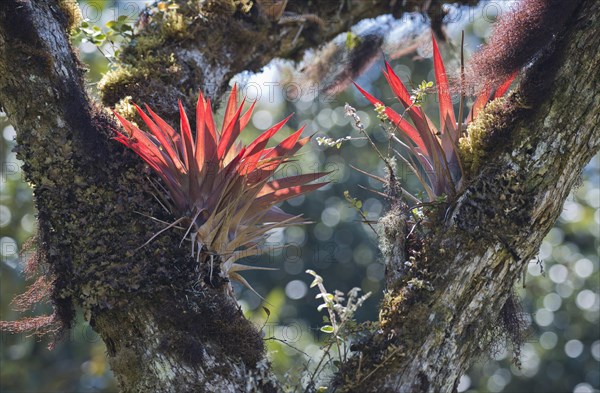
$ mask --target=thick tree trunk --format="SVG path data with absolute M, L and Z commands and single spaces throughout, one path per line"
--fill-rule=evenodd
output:
M 582 3 L 555 44 L 527 73 L 517 90 L 502 107 L 488 110 L 494 116 L 483 164 L 457 201 L 439 212 L 441 219 L 431 232 L 407 243 L 399 242 L 403 222 L 398 211 L 392 211 L 383 220 L 386 235 L 382 241 L 387 250 L 388 278 L 402 268 L 403 273 L 391 280 L 391 291 L 387 294 L 381 307 L 381 331 L 374 334 L 338 376 L 340 391 L 447 392 L 455 390 L 461 376 L 472 363 L 474 358 L 497 340 L 520 334 L 519 310 L 511 296 L 513 288 L 538 250 L 543 239 L 560 214 L 564 202 L 583 169 L 600 147 L 600 78 L 597 71 L 600 65 L 598 26 L 600 22 L 600 3 L 588 0 Z M 405 262 L 411 256 L 412 268 L 397 267 L 397 262 Z
M 65 1 L 39 0 L 4 0 L 0 5 L 0 104 L 17 130 L 18 155 L 25 163 L 24 170 L 34 187 L 42 250 L 56 279 L 52 295 L 58 319 L 69 325 L 75 304 L 82 307 L 93 326 L 107 344 L 109 360 L 124 392 L 166 391 L 269 391 L 278 389 L 269 372 L 260 335 L 220 287 L 208 284 L 186 250 L 171 246 L 180 242 L 176 234 L 166 233 L 149 246 L 133 252 L 162 227 L 135 212 L 169 220 L 152 199 L 138 159 L 110 139 L 114 122 L 86 96 L 82 68 L 68 41 Z M 413 248 L 416 268 L 390 282 L 390 291 L 382 306 L 382 331 L 363 344 L 336 381 L 340 390 L 450 391 L 488 335 L 522 270 L 555 220 L 577 174 L 598 149 L 600 108 L 597 85 L 599 4 L 592 0 L 585 0 L 552 52 L 540 59 L 522 85 L 520 93 L 509 100 L 506 113 L 498 113 L 497 129 L 489 130 L 495 140 L 478 173 L 456 203 L 448 208 L 447 220 L 419 242 L 419 249 L 398 239 L 403 223 L 395 210 L 386 217 L 388 241 L 399 246 L 387 257 L 402 262 L 407 248 Z M 146 102 L 168 118 L 175 119 L 177 97 L 191 105 L 199 85 L 217 101 L 231 76 L 245 69 L 256 70 L 276 56 L 298 58 L 303 50 L 335 36 L 362 18 L 404 9 L 389 8 L 396 1 L 314 2 L 294 1 L 290 9 L 298 15 L 317 14 L 325 24 L 309 21 L 298 36 L 299 26 L 276 23 L 279 17 L 256 7 L 246 13 L 231 1 L 212 2 L 214 9 L 182 0 L 183 30 L 156 12 L 143 17 L 137 37 L 124 52 L 120 68 L 105 79 L 102 89 L 103 104 L 113 105 L 130 95 L 137 102 Z
M 143 170 L 137 158 L 110 139 L 115 125 L 89 98 L 84 89 L 83 69 L 71 48 L 66 30 L 68 22 L 57 1 L 15 1 L 2 1 L 0 8 L 0 104 L 17 130 L 18 157 L 24 161 L 24 171 L 34 187 L 34 197 L 38 211 L 40 247 L 55 279 L 52 296 L 57 322 L 69 327 L 74 315 L 74 305 L 81 306 L 90 322 L 105 341 L 109 350 L 109 360 L 123 391 L 134 392 L 163 391 L 200 391 L 231 392 L 254 388 L 269 391 L 275 386 L 268 376 L 262 338 L 254 326 L 244 318 L 238 306 L 222 289 L 199 283 L 199 271 L 186 249 L 171 246 L 180 242 L 177 235 L 162 237 L 147 247 L 134 251 L 162 227 L 136 212 L 168 220 L 153 201 Z

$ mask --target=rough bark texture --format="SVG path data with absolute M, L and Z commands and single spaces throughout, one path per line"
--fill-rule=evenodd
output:
M 113 124 L 92 102 L 85 91 L 82 76 L 83 70 L 69 44 L 66 31 L 68 20 L 55 1 L 2 1 L 0 16 L 0 102 L 17 130 L 18 157 L 25 162 L 24 171 L 33 185 L 39 220 L 40 247 L 49 264 L 50 272 L 56 279 L 52 295 L 58 320 L 68 326 L 73 318 L 74 304 L 83 307 L 87 317 L 108 345 L 110 362 L 124 391 L 238 391 L 249 379 L 266 391 L 271 383 L 260 370 L 264 354 L 262 339 L 256 329 L 243 316 L 230 297 L 223 295 L 223 288 L 200 288 L 197 267 L 183 250 L 168 245 L 180 242 L 176 236 L 160 239 L 152 246 L 133 252 L 160 228 L 135 211 L 161 218 L 162 214 L 153 201 L 137 159 L 110 140 Z
M 166 391 L 277 391 L 277 384 L 269 375 L 261 338 L 220 286 L 209 285 L 185 250 L 170 246 L 179 242 L 177 235 L 166 233 L 148 247 L 132 252 L 162 227 L 135 212 L 169 220 L 152 199 L 138 159 L 109 139 L 114 122 L 88 96 L 83 86 L 82 68 L 68 42 L 64 3 L 50 0 L 6 0 L 0 3 L 0 104 L 17 130 L 18 155 L 25 163 L 24 171 L 33 185 L 42 247 L 56 281 L 52 295 L 59 320 L 68 325 L 78 304 L 107 344 L 109 359 L 124 392 Z M 382 331 L 357 347 L 358 352 L 335 381 L 341 391 L 451 391 L 474 356 L 487 341 L 513 286 L 558 215 L 563 202 L 582 168 L 599 148 L 598 43 L 600 5 L 593 0 L 585 0 L 552 50 L 533 68 L 519 90 L 494 116 L 498 117 L 484 161 L 459 200 L 438 214 L 449 217 L 428 235 L 399 241 L 399 233 L 407 233 L 396 209 L 383 220 L 387 230 L 382 242 L 391 247 L 387 257 L 401 261 L 411 255 L 415 268 L 388 281 L 390 290 L 381 308 Z M 279 17 L 263 11 L 260 0 L 248 12 L 236 1 L 195 2 L 181 0 L 181 20 L 150 12 L 140 20 L 138 36 L 124 52 L 120 68 L 105 79 L 102 88 L 103 104 L 113 105 L 130 95 L 138 102 L 146 102 L 167 118 L 176 119 L 176 98 L 192 103 L 199 85 L 217 101 L 230 77 L 243 70 L 256 70 L 275 57 L 298 58 L 303 50 L 333 37 L 361 19 L 392 11 L 401 14 L 412 2 L 382 1 L 291 1 L 288 10 L 299 15 L 315 14 L 328 23 L 307 22 L 297 39 L 298 25 L 277 22 Z
M 263 0 L 254 2 L 254 7 L 244 6 L 253 2 L 242 0 L 226 0 L 202 2 L 179 0 L 180 8 L 176 14 L 159 12 L 143 13 L 137 24 L 137 35 L 121 56 L 118 68 L 107 75 L 100 84 L 102 103 L 111 107 L 120 102 L 146 102 L 167 119 L 178 121 L 177 100 L 181 99 L 189 108 L 193 107 L 200 87 L 216 104 L 226 90 L 230 79 L 241 71 L 257 71 L 274 58 L 301 60 L 304 50 L 327 42 L 362 19 L 389 13 L 399 17 L 408 11 L 426 11 L 439 26 L 444 15 L 441 1 L 428 2 L 384 0 L 350 1 L 308 0 L 286 1 Z M 285 12 L 280 16 L 273 4 L 286 4 Z M 479 0 L 462 0 L 455 3 L 476 4 Z
M 340 391 L 449 392 L 455 389 L 461 376 L 479 353 L 485 352 L 494 341 L 518 333 L 519 316 L 511 297 L 513 288 L 561 212 L 563 203 L 583 169 L 600 147 L 600 79 L 595 71 L 600 65 L 597 47 L 600 42 L 595 27 L 600 21 L 600 4 L 594 1 L 584 1 L 554 46 L 547 51 L 527 73 L 517 91 L 504 102 L 498 103 L 486 111 L 496 118 L 488 132 L 483 163 L 455 204 L 439 207 L 439 217 L 447 217 L 445 224 L 438 220 L 431 233 L 411 239 L 405 244 L 397 239 L 405 222 L 397 219 L 402 212 L 392 211 L 382 220 L 388 230 L 382 240 L 384 251 L 388 250 L 387 266 L 398 266 L 397 260 L 404 261 L 410 256 L 411 266 L 394 282 L 381 307 L 382 331 L 372 336 L 339 376 Z M 393 268 L 388 270 L 388 277 L 394 274 Z

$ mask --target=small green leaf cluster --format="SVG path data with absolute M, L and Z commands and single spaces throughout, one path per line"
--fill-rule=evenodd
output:
M 354 316 L 356 312 L 370 296 L 370 292 L 363 295 L 359 296 L 361 289 L 356 287 L 352 289 L 345 295 L 343 292 L 336 290 L 332 293 L 329 293 L 324 286 L 322 277 L 312 270 L 305 271 L 315 278 L 309 287 L 318 287 L 319 292 L 316 296 L 317 299 L 322 299 L 323 303 L 316 308 L 320 312 L 327 309 L 327 314 L 323 318 L 325 324 L 319 329 L 330 337 L 324 349 L 324 354 L 314 370 L 309 384 L 313 384 L 316 377 L 322 369 L 330 363 L 339 367 L 339 364 L 347 359 L 350 349 L 350 335 L 356 331 L 357 326 Z M 335 344 L 338 356 L 336 360 L 330 353 L 331 349 Z M 327 357 L 328 361 L 323 363 Z
M 88 19 L 83 21 L 78 29 L 76 29 L 76 34 L 81 36 L 83 42 L 89 42 L 97 46 L 103 45 L 106 39 L 106 35 L 99 26 L 91 25 Z
M 97 25 L 92 24 L 89 19 L 84 19 L 78 28 L 74 32 L 73 38 L 75 41 L 80 40 L 83 42 L 89 42 L 97 47 L 101 54 L 107 58 L 110 62 L 119 55 L 119 46 L 132 40 L 134 35 L 134 31 L 130 21 L 129 17 L 125 15 L 121 15 L 115 20 L 108 21 L 103 28 Z M 101 50 L 107 43 L 113 48 L 110 52 Z
M 109 36 L 120 36 L 126 39 L 131 39 L 133 35 L 133 30 L 132 25 L 128 24 L 128 20 L 127 16 L 119 16 L 116 20 L 108 21 L 105 25 L 108 30 Z
M 116 20 L 112 20 L 106 23 L 104 29 L 96 25 L 92 25 L 88 19 L 84 20 L 76 31 L 76 35 L 81 37 L 82 41 L 91 43 L 99 47 L 103 45 L 107 42 L 113 43 L 122 40 L 130 40 L 133 36 L 133 28 L 129 23 L 129 19 L 126 15 L 121 15 Z
M 346 35 L 346 41 L 345 43 L 347 50 L 352 50 L 356 48 L 361 42 L 362 41 L 360 37 L 356 34 L 352 32 L 348 31 Z
M 357 210 L 361 210 L 363 206 L 362 201 L 358 200 L 358 199 L 351 196 L 348 190 L 347 190 L 345 191 L 344 192 L 344 197 L 348 203 L 349 203 Z
M 434 86 L 434 83 L 431 81 L 422 81 L 420 85 L 416 88 L 412 90 L 410 98 L 413 102 L 413 106 L 421 107 L 424 102 L 427 94 L 431 93 Z
M 336 140 L 326 137 L 316 137 L 316 140 L 319 146 L 323 145 L 329 147 L 334 147 L 334 146 L 339 149 L 342 145 L 343 142 L 353 139 L 352 138 L 351 136 L 345 136 L 347 137 L 340 138 Z
M 387 114 L 385 112 L 386 107 L 383 104 L 377 103 L 375 105 L 375 111 L 377 114 L 378 119 L 379 119 L 384 122 L 388 120 L 389 118 Z

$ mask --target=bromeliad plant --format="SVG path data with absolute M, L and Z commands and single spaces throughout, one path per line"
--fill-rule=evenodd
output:
M 391 133 L 392 138 L 408 150 L 409 155 L 405 157 L 396 151 L 399 157 L 417 177 L 427 193 L 429 201 L 433 201 L 444 195 L 452 196 L 456 194 L 464 174 L 458 150 L 459 139 L 469 124 L 491 99 L 495 99 L 504 95 L 515 78 L 515 73 L 495 90 L 490 87 L 485 88 L 476 99 L 469 114 L 463 121 L 464 94 L 464 68 L 461 66 L 461 79 L 462 87 L 459 117 L 460 122 L 457 123 L 451 98 L 447 75 L 435 38 L 432 35 L 434 68 L 439 105 L 440 124 L 438 129 L 425 113 L 421 105 L 425 97 L 433 87 L 433 82 L 424 82 L 411 94 L 387 62 L 384 74 L 392 90 L 404 108 L 404 113 L 401 115 L 355 84 L 358 89 L 374 106 L 382 120 L 391 122 L 394 127 Z M 404 118 L 407 113 L 412 124 Z
M 183 238 L 191 241 L 193 255 L 200 261 L 201 255 L 207 256 L 211 271 L 217 255 L 219 258 L 221 271 L 254 291 L 248 282 L 237 272 L 254 269 L 266 269 L 235 263 L 240 258 L 261 253 L 260 245 L 269 230 L 305 223 L 304 218 L 285 213 L 275 205 L 290 198 L 315 190 L 328 183 L 307 184 L 328 174 L 324 172 L 299 175 L 273 180 L 279 166 L 289 161 L 300 148 L 307 143 L 310 137 L 300 138 L 303 127 L 272 148 L 267 148 L 268 141 L 285 125 L 289 117 L 268 129 L 247 146 L 243 146 L 237 140 L 250 119 L 254 104 L 242 115 L 243 103 L 237 106 L 237 93 L 235 85 L 228 100 L 221 129 L 217 134 L 210 102 L 200 93 L 196 108 L 196 134 L 194 139 L 188 119 L 180 101 L 180 133 L 176 131 L 147 106 L 148 115 L 136 105 L 137 112 L 151 132 L 145 132 L 115 112 L 128 135 L 117 132 L 117 140 L 133 150 L 155 171 L 162 180 L 166 189 L 160 196 L 165 206 L 177 219 L 147 242 L 163 231 L 174 227 L 183 228 L 185 232 Z

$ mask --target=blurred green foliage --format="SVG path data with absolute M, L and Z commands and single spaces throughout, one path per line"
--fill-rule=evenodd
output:
M 287 379 L 289 386 L 297 386 L 304 370 L 314 368 L 322 353 L 326 334 L 319 329 L 326 323 L 316 308 L 321 302 L 313 298 L 318 292 L 308 288 L 312 278 L 304 272 L 310 268 L 322 276 L 328 288 L 347 292 L 355 286 L 373 294 L 356 313 L 358 321 L 377 320 L 377 305 L 382 296 L 384 269 L 379 258 L 375 234 L 369 226 L 361 222 L 360 208 L 369 220 L 376 220 L 386 208 L 385 202 L 376 194 L 359 187 L 381 189 L 381 185 L 351 169 L 349 164 L 380 176 L 384 175 L 383 164 L 344 115 L 344 104 L 348 102 L 356 108 L 370 135 L 385 152 L 388 137 L 378 124 L 377 114 L 361 95 L 351 87 L 335 97 L 319 95 L 316 89 L 300 89 L 294 84 L 285 84 L 283 77 L 290 73 L 290 63 L 276 62 L 258 76 L 240 75 L 236 79 L 249 99 L 259 99 L 251 125 L 255 128 L 246 135 L 248 140 L 290 112 L 297 113 L 279 135 L 283 138 L 302 124 L 320 137 L 345 140 L 340 149 L 319 146 L 315 141 L 305 148 L 301 160 L 285 167 L 286 176 L 299 172 L 329 170 L 331 184 L 312 194 L 293 199 L 282 206 L 287 212 L 303 214 L 316 223 L 273 233 L 268 240 L 271 252 L 246 262 L 278 267 L 278 271 L 250 272 L 245 276 L 267 301 L 240 287 L 236 287 L 245 314 L 263 330 L 275 371 Z M 531 337 L 523 349 L 520 369 L 513 364 L 510 350 L 500 348 L 492 358 L 484 354 L 460 381 L 459 392 L 596 392 L 600 387 L 600 280 L 598 252 L 600 232 L 600 159 L 598 155 L 585 169 L 580 184 L 572 193 L 557 224 L 544 241 L 537 261 L 530 261 L 525 288 L 516 288 L 523 302 L 525 317 L 531 321 Z M 5 392 L 114 392 L 116 385 L 106 361 L 104 344 L 81 317 L 72 332 L 51 351 L 46 349 L 47 342 L 21 336 L 1 335 L 0 391 Z M 31 189 L 24 179 L 13 152 L 15 129 L 0 115 L 0 131 L 2 172 L 0 186 L 0 319 L 13 320 L 19 316 L 11 310 L 10 299 L 25 289 L 22 273 L 24 257 L 18 252 L 25 241 L 35 233 L 35 215 Z M 80 1 L 90 35 L 104 40 L 78 39 L 82 59 L 89 67 L 88 77 L 90 92 L 109 67 L 111 56 L 119 45 L 92 27 L 109 25 L 113 31 L 121 32 L 125 16 L 132 21 L 145 2 L 89 1 Z M 433 80 L 431 60 L 425 59 L 413 60 L 404 58 L 393 63 L 395 73 L 416 88 L 422 80 Z M 467 50 L 472 50 L 489 34 L 490 18 L 474 17 L 449 26 L 449 33 L 456 39 L 461 27 L 466 31 Z M 372 68 L 357 81 L 372 94 L 392 104 L 392 97 L 378 64 Z M 407 188 L 418 191 L 418 180 L 401 167 L 402 179 Z M 422 106 L 430 111 L 434 105 L 427 96 Z M 456 54 L 448 50 L 442 54 L 451 63 Z M 35 312 L 43 313 L 50 311 L 42 307 Z

